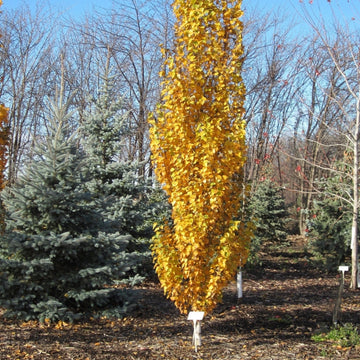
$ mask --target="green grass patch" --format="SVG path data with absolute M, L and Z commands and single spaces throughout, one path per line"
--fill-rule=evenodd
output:
M 360 344 L 360 337 L 357 326 L 356 328 L 353 324 L 346 324 L 343 326 L 337 327 L 332 329 L 327 333 L 320 334 L 312 336 L 312 340 L 316 342 L 322 342 L 329 341 L 341 346 L 342 347 L 350 347 L 355 346 Z

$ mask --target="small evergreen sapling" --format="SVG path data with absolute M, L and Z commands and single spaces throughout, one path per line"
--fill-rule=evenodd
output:
M 287 234 L 286 226 L 288 215 L 284 199 L 281 193 L 281 189 L 270 179 L 265 179 L 264 181 L 260 181 L 251 197 L 249 204 L 249 213 L 253 220 L 255 228 L 253 240 L 252 241 L 248 263 L 256 264 L 259 260 L 257 254 L 261 247 L 262 241 L 270 241 L 281 242 L 286 240 Z
M 338 266 L 346 261 L 347 257 L 350 262 L 351 251 L 350 247 L 351 237 L 351 232 L 352 210 L 350 205 L 343 195 L 347 192 L 351 192 L 350 184 L 345 181 L 342 176 L 334 176 L 327 179 L 322 179 L 323 193 L 313 201 L 312 208 L 309 212 L 309 218 L 307 222 L 307 232 L 309 239 L 309 250 L 314 255 L 312 259 L 315 265 L 327 271 L 338 271 Z M 337 196 L 332 195 L 337 193 Z

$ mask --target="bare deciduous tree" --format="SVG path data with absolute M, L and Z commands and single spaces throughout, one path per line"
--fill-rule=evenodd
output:
M 126 156 L 143 164 L 141 168 L 141 175 L 145 175 L 145 171 L 150 171 L 150 156 L 148 132 L 148 113 L 153 111 L 159 99 L 160 92 L 159 73 L 162 60 L 160 49 L 160 43 L 166 43 L 169 35 L 170 22 L 168 1 L 157 1 L 152 3 L 130 0 L 126 2 L 116 2 L 113 9 L 104 13 L 98 13 L 93 23 L 95 44 L 96 48 L 107 48 L 110 52 L 112 61 L 119 76 L 120 87 L 127 101 L 127 107 L 130 112 L 130 125 L 132 129 L 132 134 L 129 139 L 127 148 L 128 152 Z
M 295 80 L 296 74 L 294 63 L 298 50 L 297 42 L 290 37 L 291 27 L 280 15 L 270 16 L 270 14 L 262 16 L 258 14 L 247 14 L 247 20 L 244 25 L 245 62 L 244 69 L 244 79 L 247 89 L 247 94 L 245 107 L 246 111 L 245 118 L 247 122 L 248 161 L 247 170 L 247 179 L 255 184 L 261 173 L 266 160 L 278 161 L 278 146 L 282 135 L 291 117 L 295 107 L 294 96 L 298 85 Z M 280 171 L 277 172 L 280 180 L 282 176 Z
M 328 57 L 321 57 L 326 60 L 326 66 L 322 68 L 323 63 L 318 64 L 314 74 L 318 79 L 312 79 L 312 87 L 317 84 L 317 92 L 311 91 L 311 102 L 308 107 L 309 121 L 314 121 L 314 126 L 307 129 L 313 134 L 306 137 L 305 151 L 302 152 L 301 161 L 311 167 L 312 172 L 326 172 L 328 177 L 341 172 L 343 177 L 351 183 L 351 190 L 344 189 L 344 191 L 331 193 L 333 197 L 338 197 L 347 202 L 352 207 L 352 234 L 351 238 L 352 262 L 351 286 L 354 290 L 359 287 L 358 268 L 358 233 L 359 193 L 360 111 L 360 57 L 359 34 L 351 31 L 347 25 L 336 21 L 333 29 L 329 30 L 324 21 L 318 25 L 318 19 L 314 19 L 306 9 L 303 15 L 317 36 L 323 52 Z M 344 172 L 335 164 L 335 160 L 352 161 L 343 169 L 351 168 L 350 172 Z M 319 190 L 315 186 L 322 182 L 309 178 L 308 183 L 314 191 Z M 311 153 L 308 157 L 308 149 Z
M 51 75 L 53 67 L 53 56 L 54 34 L 50 29 L 55 29 L 52 17 L 38 6 L 33 14 L 28 7 L 24 6 L 10 13 L 2 13 L 2 30 L 3 36 L 2 41 L 3 45 L 0 49 L 1 54 L 0 71 L 4 76 L 2 88 L 2 96 L 9 105 L 10 145 L 8 163 L 8 180 L 11 184 L 15 179 L 22 163 L 24 154 L 31 149 L 34 136 L 41 132 L 44 104 L 44 98 L 48 93 L 49 86 L 52 79 Z M 52 20 L 52 28 L 50 25 Z

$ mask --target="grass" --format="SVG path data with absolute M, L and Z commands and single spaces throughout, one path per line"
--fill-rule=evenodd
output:
M 337 327 L 332 329 L 327 333 L 320 334 L 312 336 L 312 340 L 316 342 L 322 342 L 329 341 L 333 343 L 342 347 L 350 347 L 355 346 L 360 344 L 360 336 L 357 328 L 352 324 L 344 324 L 344 326 Z

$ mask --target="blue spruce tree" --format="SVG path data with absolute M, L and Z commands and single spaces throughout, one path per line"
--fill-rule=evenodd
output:
M 70 101 L 64 102 L 60 94 L 58 102 L 52 104 L 48 125 L 49 135 L 45 142 L 37 144 L 34 157 L 21 178 L 10 188 L 3 192 L 3 199 L 6 210 L 6 233 L 1 238 L 0 281 L 0 306 L 6 307 L 7 315 L 25 319 L 34 319 L 55 321 L 60 320 L 71 321 L 85 314 L 101 313 L 118 315 L 124 312 L 127 306 L 126 297 L 121 291 L 110 286 L 114 278 L 123 276 L 130 266 L 126 261 L 119 261 L 119 256 L 128 246 L 129 236 L 120 236 L 114 231 L 110 233 L 107 229 L 107 220 L 99 210 L 105 201 L 87 187 L 91 177 L 84 154 L 79 151 L 77 135 L 70 132 L 69 125 L 71 115 L 69 111 Z
M 107 67 L 97 98 L 93 99 L 91 111 L 86 114 L 82 127 L 83 148 L 88 158 L 88 165 L 92 179 L 88 184 L 90 190 L 98 195 L 96 197 L 106 199 L 101 210 L 108 227 L 107 231 L 115 237 L 129 236 L 128 245 L 124 252 L 119 253 L 120 261 L 126 260 L 132 264 L 127 273 L 117 280 L 132 285 L 144 279 L 152 267 L 149 245 L 153 233 L 152 226 L 154 219 L 162 209 L 164 202 L 154 200 L 153 189 L 146 185 L 145 179 L 139 175 L 140 164 L 129 161 L 125 148 L 127 141 L 131 136 L 131 127 L 129 123 L 129 117 L 122 100 L 114 89 L 114 82 Z
M 313 255 L 310 259 L 314 264 L 323 270 L 330 271 L 338 271 L 338 266 L 351 261 L 351 234 L 352 210 L 351 202 L 348 198 L 352 196 L 352 191 L 350 179 L 346 174 L 351 174 L 352 168 L 346 161 L 339 161 L 333 165 L 337 166 L 338 173 L 330 177 L 318 179 L 316 184 L 321 191 L 312 204 L 312 208 L 308 210 L 307 232 L 309 240 L 308 250 Z
M 264 180 L 259 182 L 255 190 L 250 199 L 248 206 L 248 210 L 255 227 L 248 260 L 248 265 L 258 265 L 260 261 L 258 254 L 264 242 L 280 243 L 285 241 L 287 237 L 287 231 L 286 226 L 288 218 L 285 202 L 282 195 L 280 187 L 270 178 L 265 178 Z

